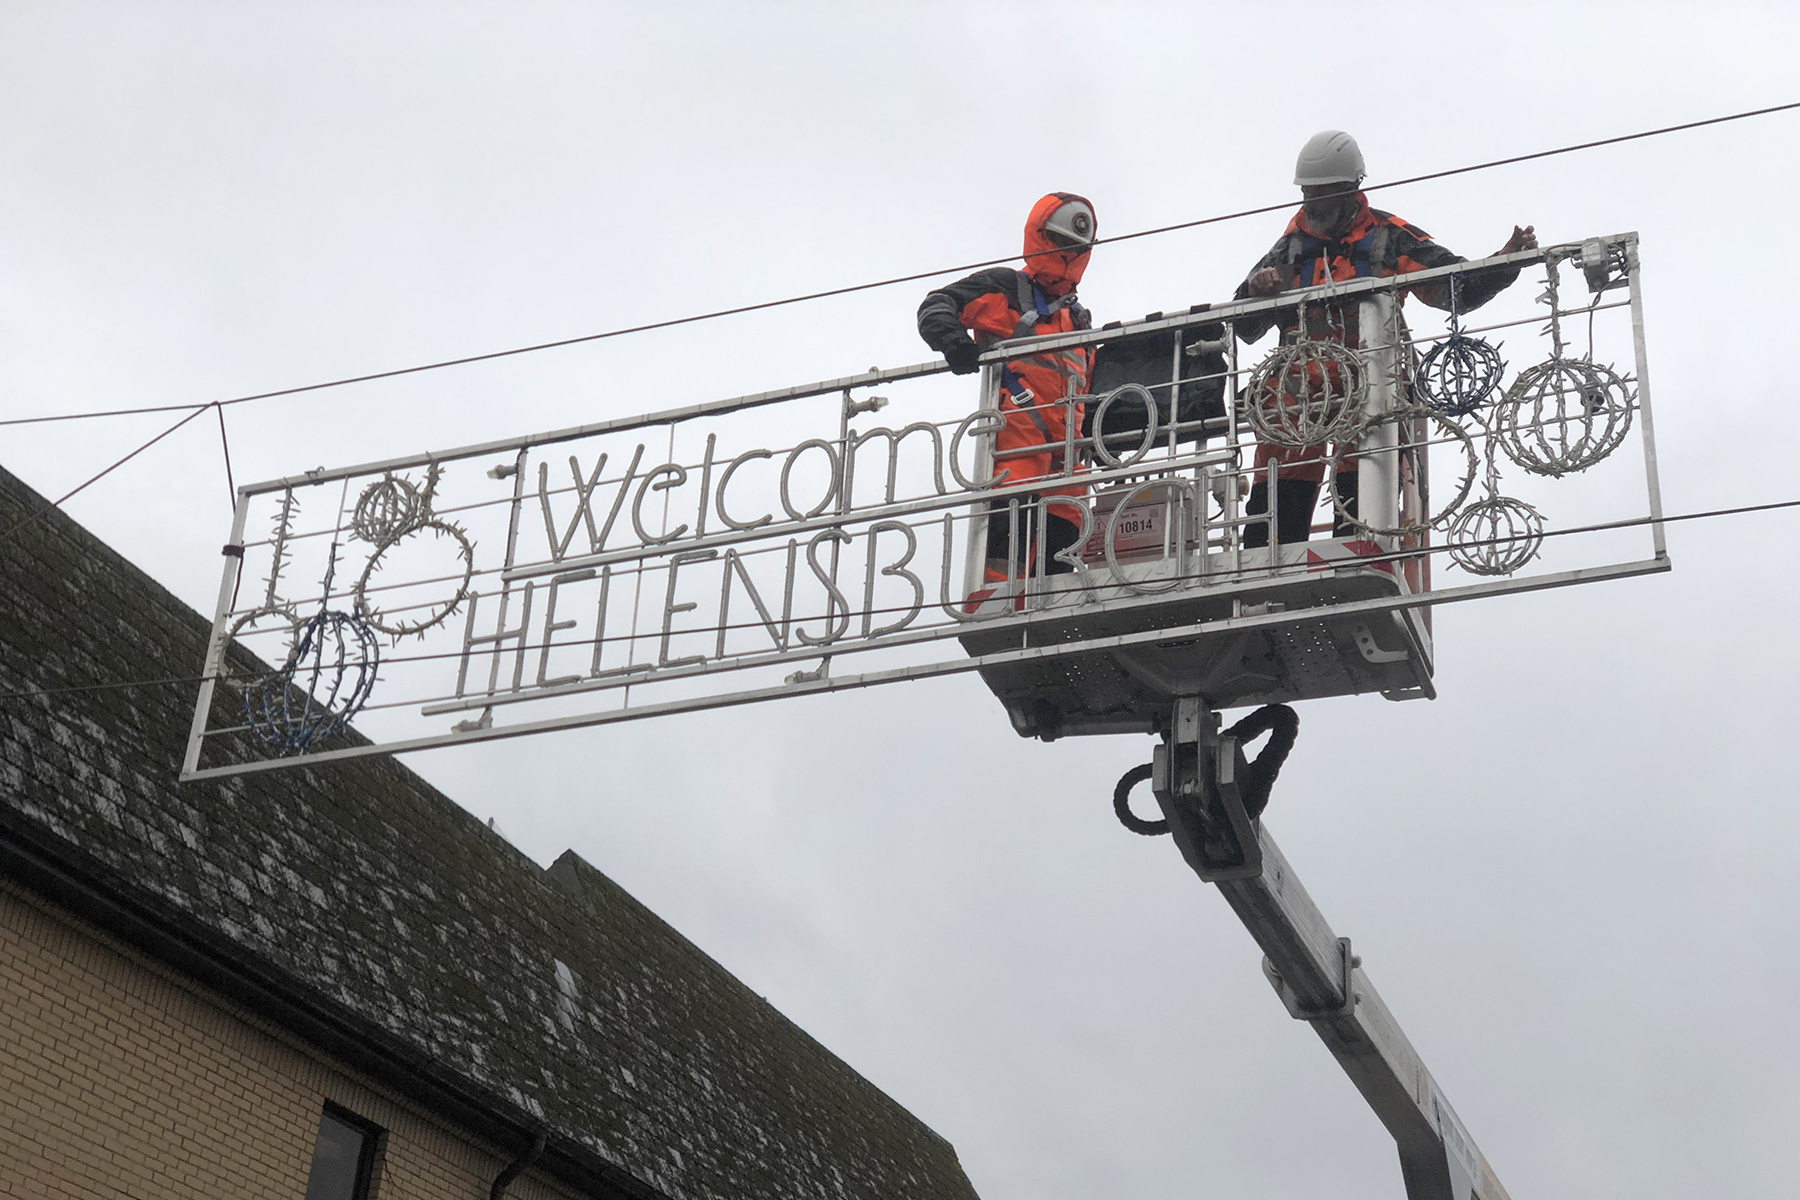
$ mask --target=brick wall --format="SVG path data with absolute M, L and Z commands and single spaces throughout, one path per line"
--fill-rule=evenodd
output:
M 386 1129 L 373 1194 L 381 1200 L 485 1198 L 505 1159 L 423 1111 L 380 1090 L 357 1073 L 20 888 L 0 881 L 0 1197 L 63 1200 L 76 1198 L 302 1200 L 322 1105 L 328 1099 Z M 574 1195 L 528 1174 L 509 1189 L 512 1200 L 547 1200 Z

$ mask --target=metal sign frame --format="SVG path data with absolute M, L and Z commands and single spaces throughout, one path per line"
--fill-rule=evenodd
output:
M 1014 611 L 968 611 L 989 512 L 1041 504 L 1042 480 L 1007 483 L 1004 452 L 994 450 L 996 366 L 1017 357 L 1143 335 L 1224 325 L 1231 383 L 1248 375 L 1229 332 L 1238 321 L 1275 314 L 1305 300 L 1358 305 L 1499 266 L 1615 261 L 1624 298 L 1563 311 L 1587 316 L 1629 307 L 1632 401 L 1642 451 L 1650 556 L 1337 604 L 1344 615 L 1392 612 L 1667 570 L 1634 233 L 1489 258 L 1389 279 L 1355 280 L 1270 299 L 1240 301 L 1078 333 L 1001 344 L 984 352 L 984 403 L 974 411 L 868 429 L 850 421 L 881 406 L 865 390 L 941 375 L 943 363 L 924 363 L 520 437 L 288 476 L 240 488 L 182 779 L 202 779 L 507 738 L 657 716 L 1105 653 L 1169 641 L 1167 627 L 1034 643 L 1029 632 L 1051 614 L 1152 612 L 1169 597 L 1142 585 L 1155 572 L 1114 557 L 1115 519 L 1103 539 L 1106 560 L 1067 576 L 1035 577 L 1024 563 Z M 1308 573 L 1304 545 L 1245 550 L 1241 530 L 1251 522 L 1235 492 L 1251 442 L 1235 403 L 1193 447 L 1170 424 L 1166 443 L 1080 468 L 1072 482 L 1091 490 L 1178 480 L 1203 513 L 1195 570 L 1175 570 L 1172 588 L 1228 588 Z M 234 640 L 281 663 L 275 634 L 286 636 L 286 671 L 268 687 L 294 688 L 296 648 L 309 652 L 314 676 L 357 669 L 382 680 L 433 658 L 457 665 L 455 686 L 392 705 L 449 729 L 370 742 L 324 735 L 302 696 L 288 745 L 258 744 L 247 721 L 212 717 L 249 685 L 226 651 Z M 782 451 L 722 443 L 706 423 L 819 397 L 839 398 L 834 436 L 798 437 Z M 380 611 L 378 576 L 404 544 L 435 546 L 451 583 L 467 563 L 455 598 L 414 605 L 415 617 Z M 344 624 L 369 623 L 396 641 L 418 635 L 454 651 L 366 662 L 354 644 L 327 643 L 307 594 Z M 584 641 L 555 639 L 570 619 L 558 600 L 581 586 L 601 593 L 591 670 L 550 675 L 552 656 Z M 636 592 L 623 667 L 603 664 L 608 581 L 633 575 Z M 723 575 L 719 625 L 679 628 L 676 620 L 699 605 L 679 590 L 701 564 Z M 447 469 L 491 464 L 487 476 L 511 493 L 446 508 L 439 483 Z M 1299 625 L 1307 613 L 1233 608 L 1188 630 L 1223 633 Z M 981 630 L 1024 630 L 1007 648 L 921 660 L 931 645 Z M 1365 568 L 1423 558 L 1422 540 L 1372 534 Z M 550 488 L 546 448 L 586 442 L 596 450 L 591 471 L 571 456 L 571 484 Z M 328 496 L 334 482 L 341 492 L 331 523 L 303 532 L 289 520 L 300 497 Z M 628 447 L 607 437 L 667 431 L 669 460 L 643 470 L 646 439 L 618 476 Z M 871 442 L 887 453 L 887 476 L 863 477 L 879 496 L 857 502 L 858 450 Z M 767 585 L 759 592 L 743 564 L 755 552 L 788 584 L 779 621 Z M 283 573 L 293 554 L 309 554 L 325 584 L 289 591 Z M 776 474 L 780 487 L 747 492 L 729 508 L 723 497 L 736 472 Z M 774 640 L 768 649 L 727 653 L 730 630 L 762 626 Z M 827 472 L 823 500 L 795 499 L 789 484 L 807 473 Z M 685 517 L 669 513 L 669 495 L 699 479 L 700 506 Z M 276 509 L 275 534 L 246 544 L 253 507 Z M 263 598 L 244 600 L 248 558 L 269 565 Z M 823 595 L 823 611 L 794 613 L 796 579 Z M 847 655 L 890 654 L 894 664 L 844 674 Z M 933 588 L 914 555 L 933 537 L 939 543 Z M 712 685 L 747 672 L 778 673 L 786 677 L 752 686 Z M 542 701 L 551 713 L 502 724 L 494 716 Z M 646 573 L 662 572 L 651 599 L 658 621 L 641 622 Z M 497 534 L 470 537 L 459 522 L 484 515 Z M 1224 483 L 1218 519 L 1206 530 L 1206 498 Z M 618 707 L 570 709 L 590 696 L 624 697 Z M 878 588 L 913 596 L 912 606 L 879 604 Z M 716 635 L 716 654 L 694 652 L 695 637 Z M 637 542 L 608 547 L 608 534 L 630 528 Z M 505 547 L 500 563 L 476 562 L 499 539 Z M 906 452 L 915 453 L 903 492 L 896 473 Z M 688 458 L 674 453 L 679 431 L 696 442 Z M 861 608 L 848 595 L 858 577 L 867 581 Z M 752 616 L 732 627 L 724 608 Z M 929 472 L 916 459 L 929 446 Z

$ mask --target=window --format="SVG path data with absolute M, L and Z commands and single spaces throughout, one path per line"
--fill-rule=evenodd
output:
M 382 1130 L 372 1123 L 328 1102 L 321 1116 L 305 1200 L 369 1200 L 376 1146 Z

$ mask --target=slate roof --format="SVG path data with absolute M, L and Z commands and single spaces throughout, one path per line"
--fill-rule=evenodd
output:
M 539 1166 L 599 1195 L 709 1200 L 975 1197 L 950 1146 L 572 851 L 544 871 L 406 768 L 384 758 L 188 785 L 176 783 L 195 687 L 184 683 L 18 696 L 17 692 L 196 676 L 209 623 L 59 511 L 4 536 L 46 501 L 2 469 L 0 476 L 0 871 L 66 903 L 503 1146 L 521 1149 L 541 1130 L 549 1147 Z

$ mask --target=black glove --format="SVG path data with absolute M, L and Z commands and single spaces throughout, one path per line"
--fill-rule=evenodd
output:
M 947 363 L 954 374 L 963 375 L 974 373 L 979 369 L 979 350 L 972 340 L 960 336 L 942 348 Z

